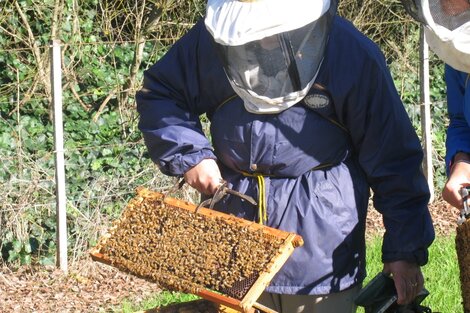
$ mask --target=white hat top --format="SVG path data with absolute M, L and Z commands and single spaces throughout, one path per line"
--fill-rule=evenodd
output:
M 205 21 L 206 27 L 212 35 L 216 42 L 225 45 L 236 46 L 260 39 L 280 33 L 297 29 L 315 21 L 321 17 L 330 7 L 330 0 L 253 0 L 249 1 L 235 0 L 208 0 Z

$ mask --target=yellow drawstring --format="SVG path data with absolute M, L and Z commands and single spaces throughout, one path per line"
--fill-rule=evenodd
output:
M 259 190 L 258 195 L 258 220 L 259 224 L 264 224 L 268 221 L 267 210 L 266 194 L 265 185 L 265 180 L 263 175 L 258 173 L 253 173 L 243 172 L 241 173 L 245 176 L 252 177 L 256 177 L 258 182 L 258 186 Z
M 250 173 L 242 171 L 241 173 L 245 176 L 250 177 L 256 177 L 257 179 L 259 191 L 258 194 L 258 220 L 259 224 L 266 224 L 267 220 L 268 220 L 267 209 L 266 193 L 265 180 L 264 176 L 274 176 L 272 175 L 263 175 L 259 173 Z M 334 166 L 328 162 L 327 164 L 321 164 L 311 169 L 313 171 L 328 168 Z
M 310 171 L 314 171 L 327 168 L 333 167 L 334 165 L 330 163 L 325 163 L 327 164 L 320 164 L 317 166 L 311 169 Z
M 264 178 L 262 175 L 258 174 L 256 176 L 258 181 L 259 191 L 259 213 L 258 211 L 259 217 L 259 223 L 264 225 L 267 221 L 267 210 L 266 205 L 267 207 L 266 200 L 265 183 Z

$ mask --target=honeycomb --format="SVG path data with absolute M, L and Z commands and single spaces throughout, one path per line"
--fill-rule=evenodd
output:
M 463 301 L 464 313 L 470 313 L 470 220 L 467 220 L 457 227 L 457 231 L 455 240 L 458 259 L 459 266 L 460 270 L 460 275 L 461 289 Z
M 268 267 L 274 256 L 279 253 L 283 240 L 274 236 L 267 235 L 259 228 L 249 227 L 255 223 L 237 223 L 230 217 L 210 216 L 167 204 L 159 194 L 144 190 L 130 201 L 121 216 L 110 230 L 108 235 L 99 243 L 99 252 L 104 255 L 111 265 L 141 277 L 146 278 L 158 284 L 161 288 L 174 291 L 196 294 L 202 289 L 213 290 L 227 294 L 231 289 L 241 291 L 229 294 L 241 300 L 246 291 L 263 270 Z

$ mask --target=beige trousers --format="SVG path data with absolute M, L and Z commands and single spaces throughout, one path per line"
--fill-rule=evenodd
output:
M 264 292 L 260 297 L 257 302 L 270 308 L 280 313 L 352 313 L 356 312 L 356 305 L 354 304 L 354 300 L 361 288 L 361 286 L 356 286 L 341 292 L 318 296 L 316 295 L 296 295 L 276 294 Z

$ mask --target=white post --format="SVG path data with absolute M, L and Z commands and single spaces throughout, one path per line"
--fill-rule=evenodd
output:
M 66 214 L 65 170 L 63 136 L 62 100 L 62 84 L 61 61 L 61 42 L 53 39 L 51 49 L 51 75 L 52 97 L 54 113 L 54 135 L 55 153 L 56 185 L 56 208 L 57 246 L 56 263 L 63 272 L 67 273 L 67 237 Z
M 428 45 L 425 39 L 425 35 L 423 26 L 421 26 L 420 31 L 420 86 L 421 118 L 422 138 L 424 145 L 424 152 L 423 169 L 428 182 L 431 194 L 430 203 L 434 202 L 434 181 L 433 176 L 432 153 L 432 139 L 431 128 L 432 124 L 431 119 L 430 101 L 429 64 L 429 52 Z

